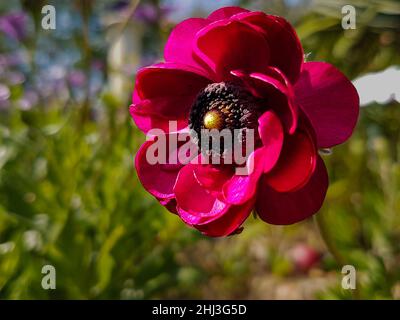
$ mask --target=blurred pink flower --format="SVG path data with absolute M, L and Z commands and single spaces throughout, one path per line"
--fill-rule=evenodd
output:
M 154 128 L 169 130 L 169 120 L 177 121 L 179 131 L 199 130 L 205 128 L 205 117 L 213 110 L 218 129 L 253 128 L 257 133 L 255 150 L 250 156 L 254 161 L 254 170 L 248 176 L 238 176 L 230 165 L 178 164 L 149 164 L 145 154 L 155 141 L 146 141 L 137 153 L 135 161 L 138 175 L 144 187 L 168 209 L 178 214 L 183 221 L 209 236 L 224 236 L 234 233 L 239 228 L 254 208 L 260 218 L 268 223 L 281 225 L 292 224 L 307 218 L 319 210 L 325 197 L 328 185 L 328 175 L 323 161 L 318 154 L 318 148 L 327 148 L 342 143 L 350 137 L 356 124 L 359 108 L 358 94 L 352 84 L 339 70 L 326 62 L 304 62 L 302 46 L 293 27 L 283 18 L 259 12 L 253 12 L 237 7 L 225 7 L 214 12 L 207 18 L 190 18 L 177 25 L 170 35 L 164 50 L 165 62 L 141 69 L 137 74 L 134 94 L 130 112 L 137 126 L 145 133 Z M 173 139 L 177 132 L 169 132 L 168 139 Z
M 316 250 L 310 246 L 306 244 L 302 243 L 298 244 L 290 250 L 290 256 L 297 270 L 303 272 L 308 272 L 312 268 L 316 266 L 320 261 L 321 257 L 321 253 Z

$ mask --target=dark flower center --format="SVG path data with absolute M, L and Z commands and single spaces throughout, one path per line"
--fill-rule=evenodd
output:
M 242 129 L 256 129 L 258 125 L 258 119 L 262 111 L 262 106 L 260 101 L 244 88 L 235 84 L 227 82 L 212 83 L 199 93 L 191 109 L 189 117 L 189 128 L 195 132 L 195 137 L 200 148 L 203 149 L 201 142 L 202 134 L 203 130 L 210 130 L 215 129 L 219 131 L 226 129 L 230 130 L 232 135 L 232 142 L 231 146 L 238 142 L 243 143 L 245 136 Z M 225 144 L 222 142 L 219 150 L 212 150 L 220 154 L 229 149 L 225 140 Z

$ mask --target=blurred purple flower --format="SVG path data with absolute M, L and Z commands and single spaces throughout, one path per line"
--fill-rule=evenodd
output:
M 35 91 L 31 90 L 27 90 L 24 94 L 22 98 L 18 100 L 18 107 L 22 110 L 29 110 L 35 105 L 38 103 L 38 95 Z
M 139 5 L 136 10 L 134 14 L 134 18 L 140 21 L 147 23 L 154 23 L 164 18 L 170 13 L 171 9 L 170 7 L 164 6 L 157 7 L 157 6 L 151 4 L 145 3 L 146 4 Z
M 10 92 L 9 88 L 5 85 L 0 83 L 0 111 L 6 110 L 9 108 L 10 102 L 9 103 Z
M 0 54 L 0 67 L 7 68 L 20 65 L 24 63 L 26 59 L 21 52 L 15 52 L 15 51 L 11 53 L 13 54 Z
M 86 75 L 80 70 L 74 70 L 68 74 L 68 80 L 69 84 L 73 87 L 80 87 L 84 85 L 86 81 Z
M 5 85 L 0 83 L 0 101 L 4 101 L 9 99 L 8 98 L 10 97 L 10 92 L 9 88 Z
M 144 4 L 138 6 L 134 14 L 134 18 L 147 23 L 152 23 L 156 22 L 159 18 L 159 10 L 156 6 L 149 4 Z
M 5 74 L 6 79 L 9 85 L 18 85 L 23 83 L 26 79 L 24 74 L 18 71 L 10 71 L 6 73 Z
M 28 19 L 27 15 L 23 12 L 15 12 L 0 16 L 0 30 L 5 34 L 11 38 L 19 41 L 26 37 L 27 29 L 27 23 Z

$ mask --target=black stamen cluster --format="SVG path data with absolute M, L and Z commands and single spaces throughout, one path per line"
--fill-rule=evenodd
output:
M 204 122 L 205 115 L 210 111 L 217 111 L 223 117 L 223 124 L 222 129 L 245 129 L 247 128 L 256 129 L 258 124 L 258 119 L 264 109 L 260 101 L 244 88 L 235 84 L 227 82 L 215 83 L 209 85 L 199 93 L 191 109 L 189 117 L 189 128 L 195 131 L 197 135 L 199 147 L 201 147 L 201 130 L 205 129 Z M 222 153 L 224 148 L 222 145 L 222 149 L 217 152 Z M 239 137 L 233 137 L 234 140 Z

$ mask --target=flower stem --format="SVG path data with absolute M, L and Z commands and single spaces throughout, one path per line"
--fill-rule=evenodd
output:
M 331 236 L 327 224 L 324 214 L 322 212 L 315 214 L 315 221 L 319 230 L 321 236 L 327 248 L 334 258 L 339 266 L 343 266 L 347 264 L 345 258 L 340 251 Z M 356 288 L 351 290 L 351 295 L 352 293 L 353 300 L 359 300 L 360 298 L 358 287 L 360 285 L 356 282 Z

